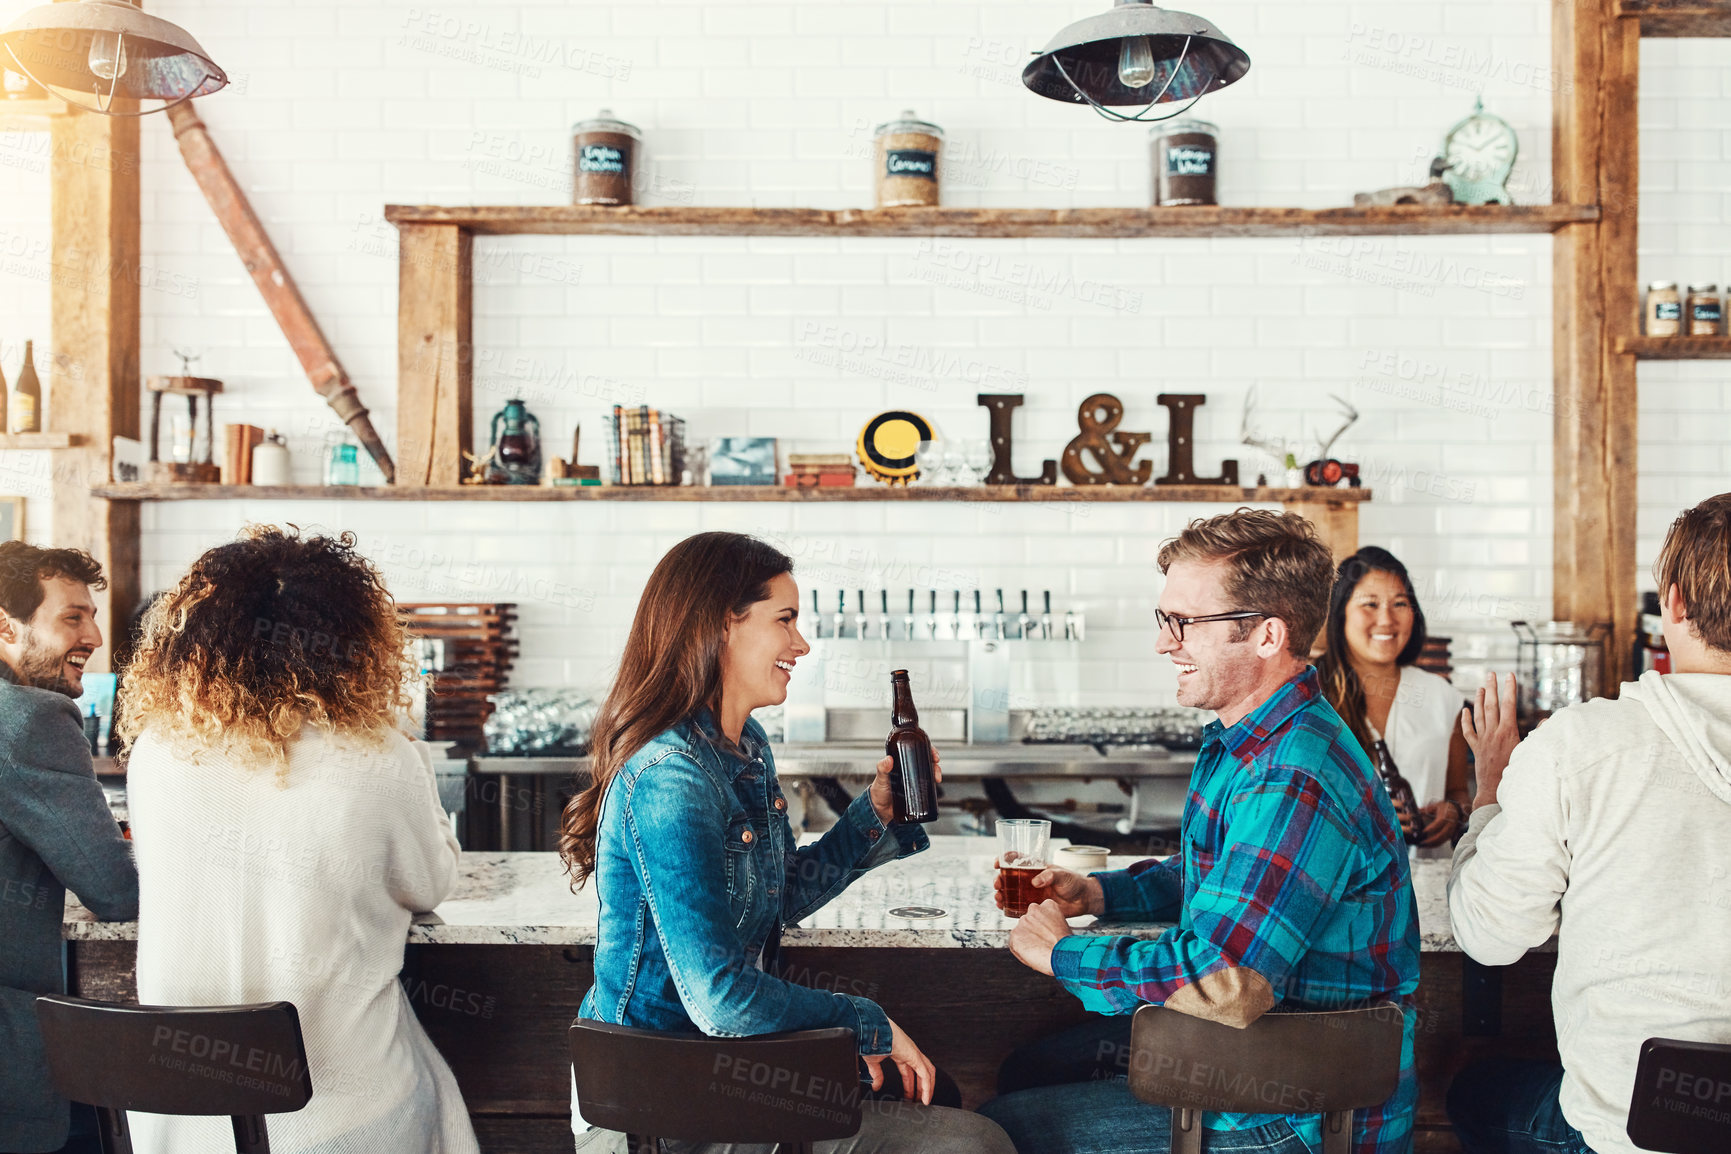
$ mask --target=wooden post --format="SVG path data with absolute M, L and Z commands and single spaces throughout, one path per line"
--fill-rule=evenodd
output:
M 1359 503 L 1355 501 L 1330 501 L 1324 504 L 1283 502 L 1285 511 L 1296 513 L 1312 521 L 1319 535 L 1329 546 L 1336 563 L 1358 550 L 1358 523 Z
M 52 530 L 54 545 L 87 549 L 103 564 L 110 585 L 96 600 L 106 645 L 92 657 L 91 670 L 112 669 L 116 648 L 124 644 L 124 626 L 139 602 L 139 504 L 92 498 L 90 487 L 108 483 L 113 436 L 138 437 L 140 420 L 139 347 L 140 221 L 138 119 L 108 116 L 76 110 L 51 118 L 52 355 L 48 360 L 47 431 L 73 434 L 75 447 L 53 453 Z
M 456 225 L 399 225 L 399 299 L 398 484 L 443 488 L 459 486 L 463 473 L 462 452 L 472 450 L 472 234 Z
M 1635 626 L 1635 551 L 1637 402 L 1635 357 L 1614 352 L 1617 337 L 1634 335 L 1638 293 L 1636 281 L 1638 21 L 1615 17 L 1615 0 L 1555 0 L 1553 7 L 1553 64 L 1560 81 L 1554 100 L 1553 184 L 1555 201 L 1601 205 L 1600 222 L 1565 226 L 1554 241 L 1554 479 L 1553 616 L 1586 625 L 1609 624 L 1613 634 L 1606 650 L 1605 686 L 1616 686 L 1628 675 L 1629 645 Z

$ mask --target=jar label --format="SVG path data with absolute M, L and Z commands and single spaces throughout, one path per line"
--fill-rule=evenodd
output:
M 585 144 L 581 146 L 579 158 L 579 171 L 610 174 L 623 174 L 625 169 L 625 158 L 622 150 L 603 144 Z
M 1681 304 L 1673 301 L 1661 301 L 1655 303 L 1654 308 L 1655 320 L 1681 320 Z
M 1214 150 L 1190 145 L 1172 145 L 1167 152 L 1167 174 L 1174 176 L 1205 176 L 1211 173 Z
M 1721 305 L 1717 302 L 1699 303 L 1692 306 L 1692 319 L 1696 321 L 1717 322 L 1721 320 L 1722 316 Z
M 936 152 L 921 150 L 892 149 L 886 151 L 885 177 L 904 177 L 936 181 Z

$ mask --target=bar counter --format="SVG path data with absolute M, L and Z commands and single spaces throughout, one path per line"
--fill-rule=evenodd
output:
M 994 842 L 989 838 L 935 837 L 930 851 L 879 867 L 811 917 L 783 933 L 783 945 L 817 948 L 1004 948 L 1014 922 L 997 910 L 992 893 Z M 432 913 L 418 916 L 407 935 L 410 944 L 594 946 L 597 932 L 597 900 L 592 885 L 572 893 L 556 853 L 465 853 L 456 892 Z M 1450 863 L 1445 859 L 1414 862 L 1413 879 L 1420 915 L 1422 947 L 1425 952 L 1458 952 L 1448 925 L 1445 889 Z M 68 941 L 136 941 L 137 922 L 100 922 L 69 897 L 64 935 Z M 1090 916 L 1070 920 L 1078 932 L 1103 932 L 1155 939 L 1169 927 L 1165 924 L 1100 924 Z M 939 907 L 950 911 L 947 917 L 915 921 L 889 915 L 889 909 L 907 906 Z M 1109 858 L 1109 868 L 1129 866 L 1140 858 L 1127 856 Z
M 458 889 L 434 913 L 418 917 L 409 932 L 403 983 L 418 1016 L 456 1073 L 486 1151 L 569 1151 L 564 1031 L 591 981 L 597 907 L 592 886 L 572 894 L 556 855 L 548 853 L 469 853 L 463 859 Z M 985 838 L 939 837 L 929 852 L 881 867 L 783 937 L 783 973 L 793 981 L 873 998 L 959 1083 L 969 1106 L 991 1097 L 997 1066 L 1012 1048 L 1081 1020 L 1082 1010 L 1055 982 L 1017 963 L 1004 947 L 1013 923 L 996 910 L 991 894 L 993 842 Z M 1502 971 L 1487 971 L 1462 957 L 1449 929 L 1445 893 L 1449 862 L 1445 859 L 1414 863 L 1423 952 L 1417 1047 L 1422 1089 L 1418 1151 L 1456 1150 L 1442 1114 L 1442 1097 L 1452 1073 L 1470 1056 L 1487 1051 L 1538 1057 L 1555 1053 L 1548 994 L 1554 955 L 1540 952 Z M 100 923 L 69 899 L 65 924 L 71 990 L 83 996 L 133 1002 L 136 923 Z M 1101 925 L 1073 918 L 1076 930 L 1158 937 L 1166 925 Z M 889 915 L 891 907 L 931 905 L 951 911 L 941 919 L 914 922 Z M 1114 857 L 1113 869 L 1137 859 Z

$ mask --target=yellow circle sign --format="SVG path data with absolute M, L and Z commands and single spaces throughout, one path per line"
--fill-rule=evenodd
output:
M 880 480 L 896 483 L 905 483 L 919 474 L 914 455 L 920 442 L 933 439 L 932 427 L 923 417 L 907 411 L 888 411 L 877 415 L 862 429 L 857 446 L 859 456 L 868 473 Z

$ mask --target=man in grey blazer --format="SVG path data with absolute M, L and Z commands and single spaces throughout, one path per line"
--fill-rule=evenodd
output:
M 81 693 L 83 664 L 103 642 L 90 589 L 106 585 L 99 563 L 75 549 L 43 549 L 20 542 L 0 543 L 0 1152 L 19 1154 L 58 1151 L 68 1142 L 72 1111 L 50 1084 L 33 1002 L 40 993 L 63 992 L 61 940 L 65 891 L 70 888 L 100 919 L 125 920 L 137 917 L 138 889 L 134 863 L 97 782 L 75 700 Z

